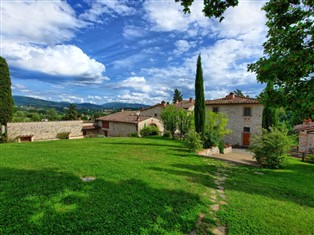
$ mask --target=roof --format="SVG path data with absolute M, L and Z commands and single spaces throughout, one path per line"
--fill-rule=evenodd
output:
M 135 124 L 152 117 L 150 117 L 141 115 L 136 115 L 138 114 L 136 113 L 140 111 L 121 111 L 110 115 L 98 118 L 97 120 L 104 121 L 116 122 L 127 123 L 133 123 Z
M 89 126 L 83 126 L 83 128 L 81 129 L 86 130 L 90 130 L 99 129 L 99 127 L 97 126 L 91 125 L 87 125 Z
M 246 104 L 260 104 L 260 101 L 259 103 L 258 99 L 246 97 L 235 95 L 234 93 L 230 93 L 230 94 L 223 98 L 212 100 L 208 100 L 206 101 L 206 105 L 229 105 Z
M 190 100 L 183 100 L 176 103 L 174 105 L 178 108 L 188 109 L 194 106 L 194 102 L 191 98 Z
M 309 132 L 310 132 L 314 131 L 314 122 L 308 122 L 310 123 L 305 123 L 297 125 L 294 127 L 294 130 L 298 131 L 302 131 L 307 130 Z

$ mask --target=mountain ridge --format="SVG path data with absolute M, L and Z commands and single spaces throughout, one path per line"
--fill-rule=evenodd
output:
M 15 106 L 25 106 L 37 108 L 54 108 L 58 110 L 64 109 L 68 107 L 72 103 L 61 101 L 62 102 L 55 101 L 51 101 L 40 99 L 24 96 L 13 96 Z M 149 105 L 142 104 L 136 103 L 113 102 L 108 102 L 110 103 L 105 103 L 100 105 L 88 103 L 74 103 L 76 107 L 78 110 L 83 109 L 95 110 L 112 109 L 119 109 L 123 108 L 128 109 L 139 109 L 149 107 Z

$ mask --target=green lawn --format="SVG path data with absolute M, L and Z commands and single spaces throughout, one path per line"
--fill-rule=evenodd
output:
M 0 234 L 186 234 L 197 228 L 198 233 L 203 234 L 202 226 L 196 226 L 200 214 L 205 213 L 204 223 L 213 228 L 219 221 L 214 222 L 210 207 L 211 189 L 216 187 L 214 183 L 214 176 L 218 168 L 227 169 L 228 177 L 225 184 L 225 192 L 228 204 L 223 206 L 217 215 L 222 224 L 226 224 L 229 234 L 313 234 L 314 210 L 313 180 L 314 172 L 314 165 L 303 163 L 293 159 L 286 163 L 286 170 L 261 170 L 265 175 L 258 175 L 254 173 L 258 169 L 239 166 L 234 166 L 218 161 L 189 154 L 182 143 L 163 138 L 100 138 L 96 139 L 64 140 L 47 142 L 0 144 Z M 94 176 L 97 180 L 90 182 L 83 182 L 79 177 Z

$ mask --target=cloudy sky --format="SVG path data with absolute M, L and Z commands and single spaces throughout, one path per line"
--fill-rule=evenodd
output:
M 265 1 L 241 0 L 239 6 L 227 10 L 222 24 L 215 19 L 208 19 L 202 13 L 202 1 L 196 1 L 191 9 L 191 15 L 184 15 L 181 5 L 172 0 L 25 0 L 1 0 L 1 54 L 8 62 L 10 69 L 13 94 L 56 101 L 87 102 L 100 104 L 115 101 L 134 103 L 154 104 L 164 100 L 171 102 L 174 88 L 180 89 L 184 98 L 194 97 L 194 85 L 197 55 L 201 52 L 202 58 L 206 99 L 219 98 L 236 89 L 241 89 L 243 93 L 254 97 L 262 91 L 263 85 L 257 83 L 255 75 L 247 72 L 247 64 L 256 61 L 263 53 L 262 44 L 265 40 L 267 31 L 265 14 L 261 9 Z

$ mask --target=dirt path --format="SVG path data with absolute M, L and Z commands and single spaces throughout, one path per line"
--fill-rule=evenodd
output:
M 247 165 L 254 166 L 258 166 L 258 165 L 255 159 L 253 159 L 253 154 L 245 149 L 233 149 L 231 153 L 225 154 L 214 154 L 210 156 L 205 156 L 208 157 L 225 161 L 230 162 L 237 164 Z

